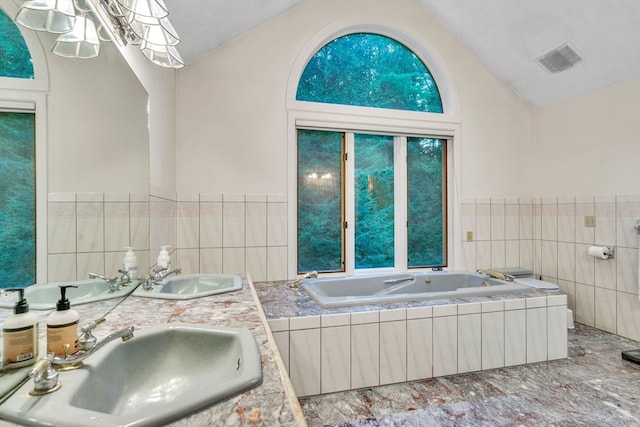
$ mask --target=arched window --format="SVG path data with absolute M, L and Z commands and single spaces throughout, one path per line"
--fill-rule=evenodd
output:
M 34 71 L 31 56 L 24 39 L 21 33 L 13 21 L 0 9 L 0 33 L 2 36 L 0 39 L 0 77 L 6 77 L 30 79 L 34 79 Z
M 447 138 L 403 124 L 386 126 L 385 117 L 417 119 L 423 112 L 426 120 L 433 120 L 433 113 L 443 114 L 443 105 L 437 84 L 426 66 L 414 52 L 401 43 L 387 36 L 366 32 L 358 32 L 336 38 L 315 52 L 304 68 L 297 85 L 296 101 L 323 103 L 316 111 L 336 113 L 326 122 L 312 114 L 310 120 L 296 121 L 297 150 L 297 271 L 348 272 L 443 267 L 447 265 Z M 351 123 L 347 117 L 350 112 L 345 106 L 376 108 L 370 119 L 360 109 L 357 121 Z
M 3 103 L 0 98 L 0 183 L 0 198 L 3 202 L 0 207 L 0 288 L 28 286 L 36 282 L 36 216 L 35 115 L 32 107 L 19 106 L 16 102 Z M 34 68 L 29 50 L 21 33 L 13 21 L 0 9 L 0 78 L 27 79 L 34 81 Z
M 299 81 L 296 97 L 298 101 L 309 101 L 327 103 L 424 112 L 443 113 L 442 104 L 437 85 L 428 69 L 415 53 L 402 44 L 386 36 L 369 33 L 358 33 L 342 36 L 332 41 L 318 50 L 307 64 Z

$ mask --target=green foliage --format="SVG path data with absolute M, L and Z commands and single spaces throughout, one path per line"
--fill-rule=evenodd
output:
M 393 136 L 355 134 L 355 260 L 356 268 L 371 268 L 392 267 L 394 263 L 394 164 L 393 155 L 394 149 Z
M 14 22 L 0 9 L 0 77 L 7 77 L 33 79 L 34 73 L 32 61 L 30 53 L 22 35 Z
M 409 267 L 424 267 L 445 265 L 445 250 L 444 191 L 445 179 L 443 167 L 446 162 L 444 156 L 444 145 L 442 140 L 427 138 L 410 137 L 407 142 L 408 160 L 408 186 L 407 191 L 409 203 L 408 210 L 408 245 Z
M 342 232 L 343 227 L 342 184 L 342 132 L 322 132 L 306 130 L 298 130 L 298 271 L 304 272 L 313 270 L 328 271 L 341 271 L 343 267 L 343 255 Z
M 35 283 L 35 216 L 34 115 L 25 113 L 13 113 L 1 112 L 0 118 L 0 288 L 26 286 Z
M 442 104 L 437 86 L 425 64 L 407 47 L 390 38 L 380 35 L 368 33 L 357 33 L 341 37 L 332 41 L 316 52 L 307 65 L 300 79 L 296 97 L 297 100 L 413 111 L 443 113 Z

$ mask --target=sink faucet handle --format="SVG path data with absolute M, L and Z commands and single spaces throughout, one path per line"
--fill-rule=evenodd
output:
M 89 350 L 94 347 L 97 343 L 97 338 L 93 334 L 93 332 L 97 326 L 97 324 L 94 320 L 89 321 L 80 328 L 82 333 L 78 339 L 79 350 L 85 351 Z
M 45 357 L 39 360 L 30 371 L 29 376 L 33 378 L 34 382 L 34 388 L 28 393 L 34 396 L 46 394 L 55 391 L 61 387 L 61 384 L 58 380 L 59 373 L 52 367 L 52 361 L 54 356 L 53 353 L 48 353 Z

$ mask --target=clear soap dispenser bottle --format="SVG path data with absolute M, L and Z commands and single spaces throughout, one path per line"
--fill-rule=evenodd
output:
M 39 351 L 38 316 L 29 312 L 29 306 L 24 296 L 24 289 L 20 288 L 6 290 L 19 292 L 19 300 L 14 307 L 14 315 L 6 319 L 3 324 L 3 356 L 6 367 L 10 369 L 22 367 L 34 364 L 37 360 Z
M 70 302 L 66 297 L 66 289 L 70 287 L 78 288 L 74 285 L 68 285 L 64 286 L 60 285 L 61 298 L 56 305 L 56 311 L 49 316 L 47 322 L 47 353 L 53 353 L 57 356 L 62 356 L 74 354 L 78 351 L 78 339 L 77 330 L 79 322 L 79 315 L 76 311 L 71 309 Z

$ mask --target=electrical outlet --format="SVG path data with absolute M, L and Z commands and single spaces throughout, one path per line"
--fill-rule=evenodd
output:
M 467 231 L 466 234 L 466 238 L 467 242 L 472 242 L 473 240 L 473 232 L 471 231 Z
M 596 217 L 594 216 L 585 216 L 584 219 L 584 225 L 585 227 L 594 228 L 596 227 Z

